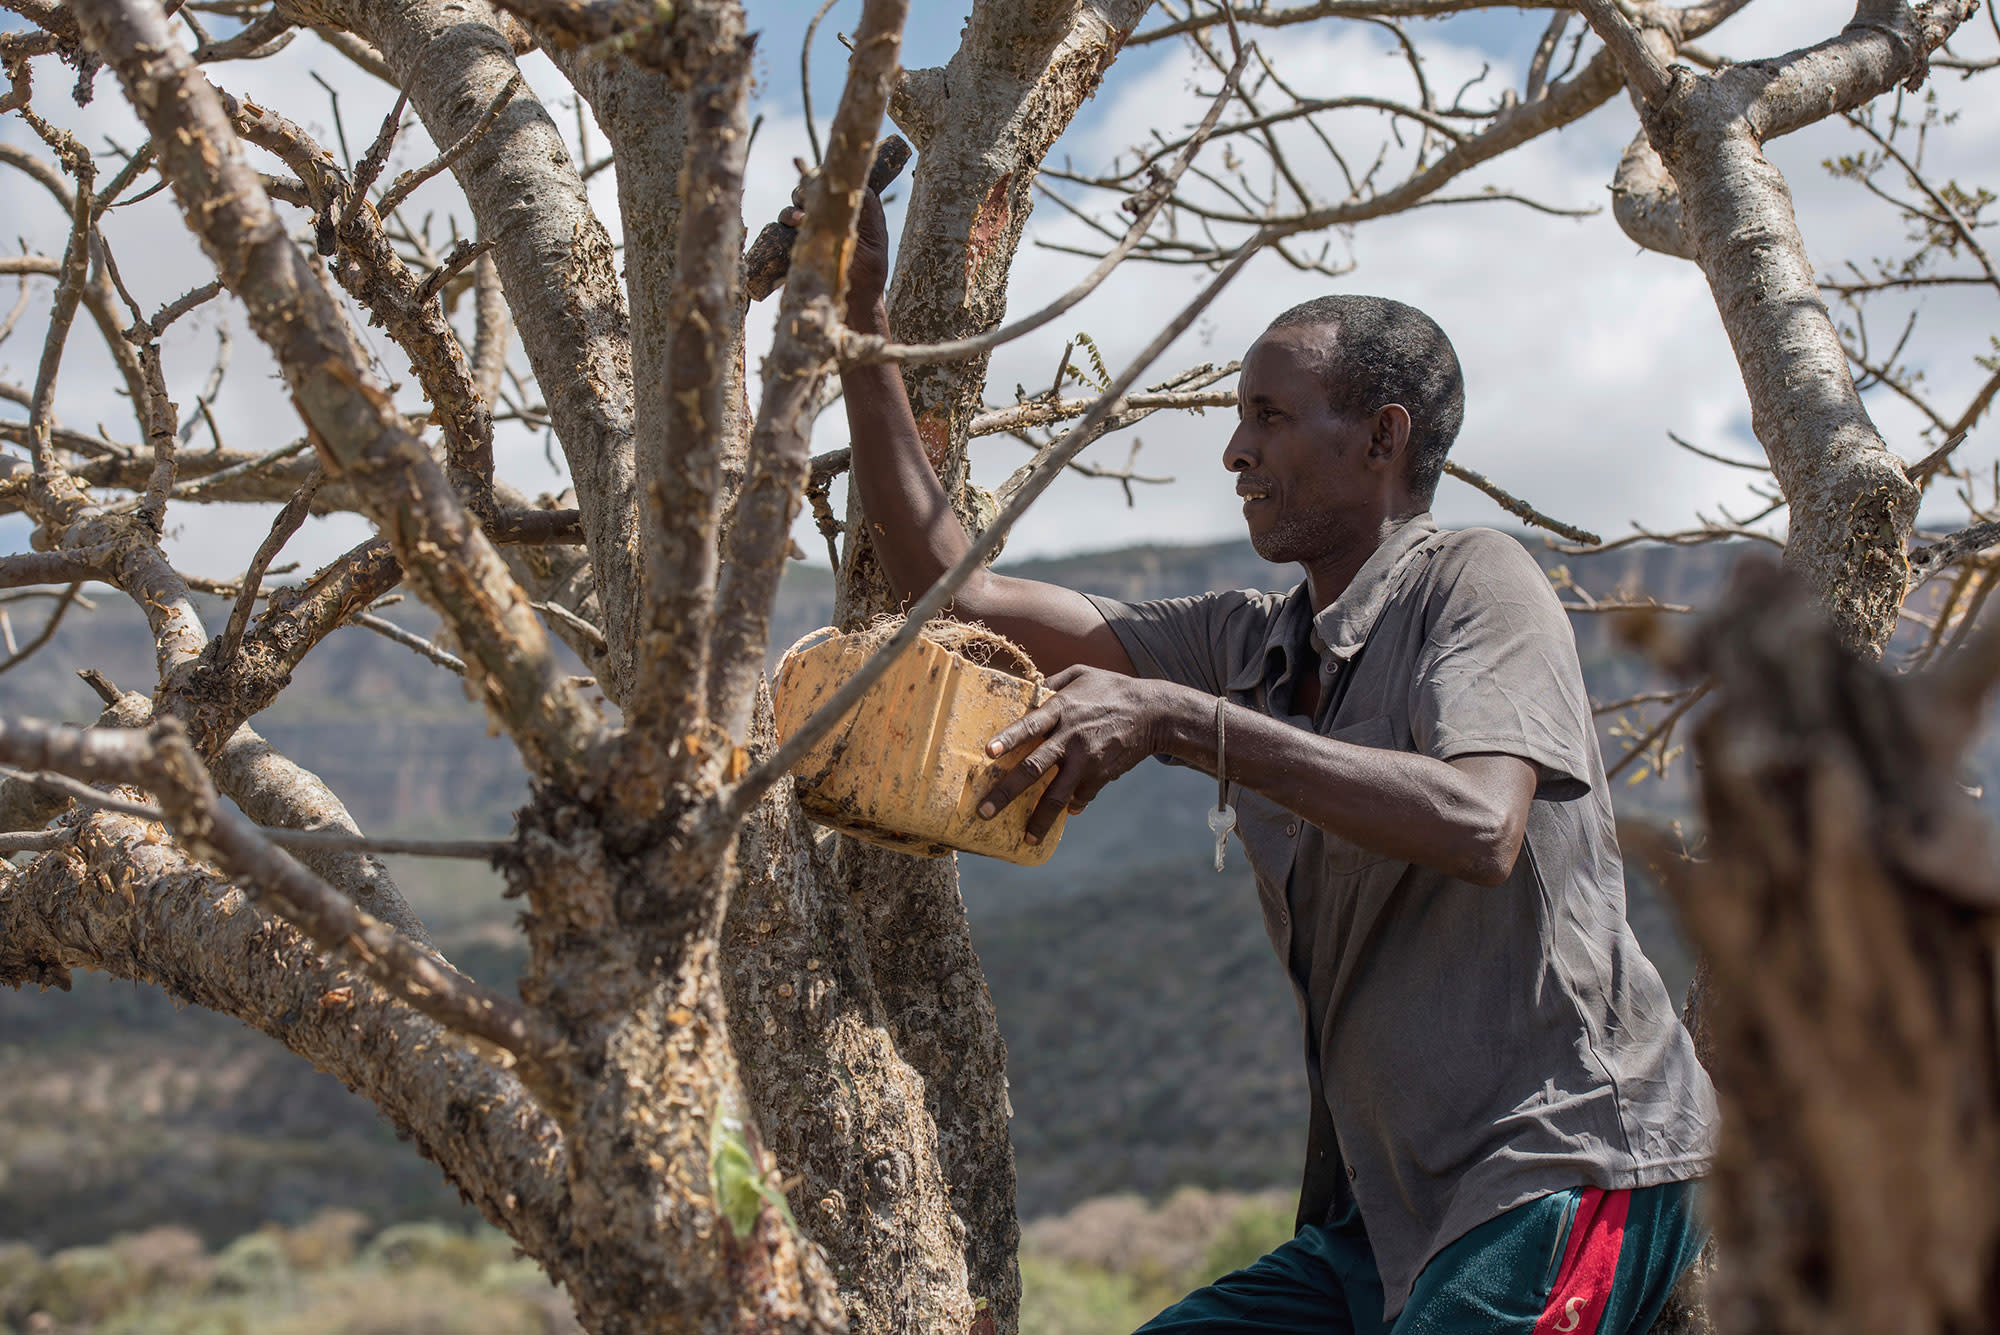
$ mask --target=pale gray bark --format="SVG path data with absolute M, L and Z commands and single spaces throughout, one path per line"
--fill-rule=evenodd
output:
M 1712 75 L 1664 74 L 1660 43 L 1649 42 L 1606 0 L 1595 0 L 1589 15 L 1639 85 L 1658 90 L 1641 110 L 1651 155 L 1634 145 L 1621 164 L 1620 179 L 1634 188 L 1619 218 L 1642 244 L 1657 239 L 1671 253 L 1690 250 L 1707 277 L 1744 377 L 1755 429 L 1791 509 L 1786 562 L 1807 580 L 1855 648 L 1877 654 L 1893 630 L 1908 578 L 1903 546 L 1914 520 L 1918 494 L 1862 405 L 1836 331 L 1818 292 L 1785 180 L 1762 150 L 1766 140 L 1869 100 L 1899 83 L 1923 78 L 1928 57 L 1972 11 L 1970 0 L 1940 0 L 1916 10 L 1890 0 L 1862 0 L 1855 22 L 1837 37 L 1784 57 L 1728 67 Z
M 1613 214 L 1622 231 L 1641 247 L 1688 261 L 1698 257 L 1684 225 L 1678 188 L 1642 129 L 1621 157 L 1612 184 Z
M 671 307 L 681 209 L 680 175 L 687 144 L 685 99 L 666 76 L 614 52 L 571 53 L 558 50 L 551 53 L 589 103 L 615 154 L 626 297 L 630 316 L 629 353 L 634 392 L 631 417 L 633 467 L 643 476 L 661 476 L 669 444 L 667 395 L 674 324 Z M 633 691 L 632 670 L 644 604 L 636 595 L 619 607 L 623 639 L 634 647 L 612 664 L 607 689 L 623 703 Z M 689 571 L 713 583 L 713 532 L 709 534 L 709 567 Z M 639 540 L 635 508 L 625 515 L 635 547 Z
M 208 762 L 216 783 L 253 822 L 268 826 L 359 835 L 361 830 L 339 798 L 319 778 L 282 755 L 246 723 Z M 371 916 L 394 927 L 427 947 L 434 944 L 420 919 L 410 907 L 379 858 L 363 852 L 308 848 L 295 851 L 295 857 Z
M 554 121 L 525 86 L 517 90 L 492 127 L 452 168 L 476 218 L 479 237 L 496 242 L 493 255 L 523 346 L 552 413 L 582 508 L 598 611 L 615 613 L 603 628 L 610 646 L 604 662 L 593 665 L 615 696 L 630 670 L 631 612 L 638 607 L 636 534 L 634 526 L 633 389 L 628 315 L 608 235 L 589 207 L 585 189 Z M 500 14 L 480 1 L 404 0 L 400 3 L 360 4 L 345 0 L 287 0 L 286 11 L 303 21 L 347 28 L 376 47 L 401 82 L 435 142 L 450 145 L 472 129 L 518 69 Z

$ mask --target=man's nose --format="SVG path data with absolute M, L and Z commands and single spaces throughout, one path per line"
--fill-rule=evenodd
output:
M 1232 434 L 1225 449 L 1223 463 L 1225 469 L 1233 473 L 1240 473 L 1248 471 L 1253 467 L 1256 459 L 1255 451 L 1246 440 L 1246 433 L 1240 425 Z

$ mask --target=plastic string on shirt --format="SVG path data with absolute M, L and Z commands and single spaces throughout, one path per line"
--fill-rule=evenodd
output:
M 1218 697 L 1216 708 L 1218 798 L 1216 806 L 1207 816 L 1208 827 L 1216 836 L 1215 869 L 1218 873 L 1224 871 L 1227 836 L 1235 827 L 1237 819 L 1234 807 L 1228 803 L 1228 782 L 1226 773 L 1225 718 L 1226 697 Z

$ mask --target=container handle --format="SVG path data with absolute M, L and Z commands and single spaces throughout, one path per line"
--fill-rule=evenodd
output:
M 806 649 L 813 642 L 824 637 L 839 634 L 835 626 L 825 626 L 809 632 L 793 643 L 781 657 L 781 663 Z

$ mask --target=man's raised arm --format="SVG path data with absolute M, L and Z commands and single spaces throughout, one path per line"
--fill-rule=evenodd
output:
M 899 600 L 906 604 L 926 591 L 969 547 L 969 539 L 939 482 L 919 436 L 899 370 L 887 363 L 842 370 L 844 399 L 852 440 L 851 486 L 856 486 L 877 556 Z M 958 593 L 950 612 L 961 620 L 978 621 L 1023 646 L 1043 672 L 1052 674 L 1073 665 L 1086 665 L 1129 674 L 1135 670 L 1127 652 L 1095 606 L 1080 593 L 1055 585 L 1007 577 L 982 570 L 971 577 Z M 850 264 L 847 323 L 859 333 L 890 335 L 883 292 L 888 270 L 886 226 L 880 202 L 870 191 L 864 199 L 856 251 Z

